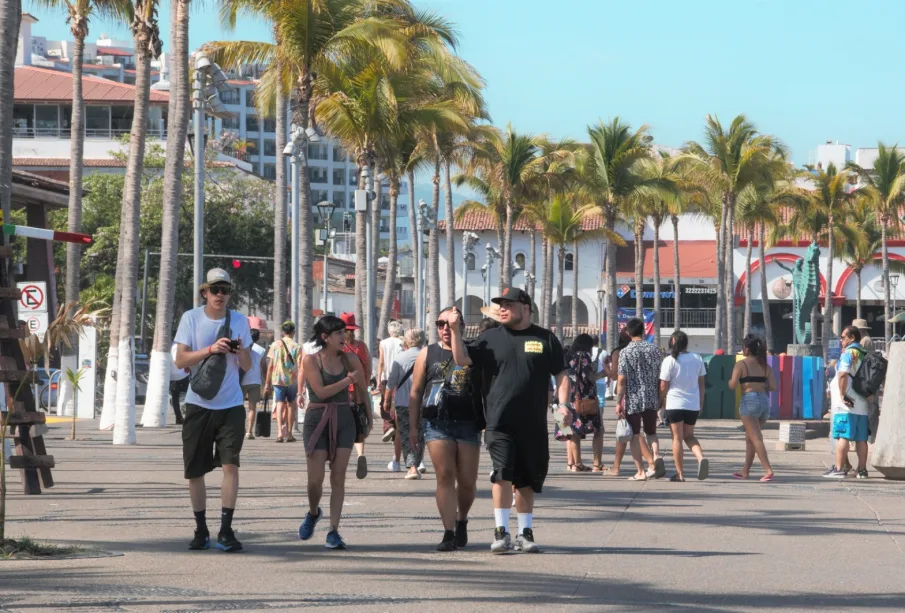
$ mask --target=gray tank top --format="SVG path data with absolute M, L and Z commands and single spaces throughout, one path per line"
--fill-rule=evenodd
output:
M 306 382 L 310 403 L 349 403 L 349 393 L 347 388 L 326 399 L 319 398 L 307 380 Z M 342 373 L 334 375 L 325 371 L 323 367 L 323 362 L 319 353 L 317 359 L 324 387 L 338 382 L 347 377 L 347 369 L 343 366 Z

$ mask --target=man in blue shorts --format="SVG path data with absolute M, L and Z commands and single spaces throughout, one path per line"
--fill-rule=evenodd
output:
M 858 460 L 857 478 L 862 479 L 868 478 L 866 467 L 868 447 L 869 423 L 869 401 L 852 390 L 852 379 L 857 372 L 865 353 L 860 344 L 861 336 L 860 330 L 852 325 L 842 330 L 841 339 L 843 350 L 837 364 L 835 377 L 830 386 L 832 415 L 831 436 L 837 441 L 835 465 L 822 475 L 827 478 L 842 479 L 847 476 L 848 455 L 851 442 L 854 442 Z

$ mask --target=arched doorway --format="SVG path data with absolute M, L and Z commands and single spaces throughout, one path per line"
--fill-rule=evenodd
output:
M 574 325 L 588 325 L 589 322 L 588 309 L 584 302 L 579 298 L 577 301 L 577 316 L 578 320 Z M 563 325 L 572 325 L 571 317 L 572 315 L 572 296 L 563 296 L 563 302 L 565 309 L 563 320 Z M 555 323 L 557 306 L 554 301 L 551 312 L 551 323 Z

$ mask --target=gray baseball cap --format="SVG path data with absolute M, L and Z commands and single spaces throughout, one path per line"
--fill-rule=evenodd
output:
M 226 283 L 231 285 L 231 279 L 228 273 L 223 268 L 214 268 L 209 270 L 207 274 L 206 281 L 207 285 L 212 285 L 216 283 Z

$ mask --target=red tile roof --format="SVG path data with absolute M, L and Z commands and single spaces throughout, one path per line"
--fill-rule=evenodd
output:
M 17 66 L 15 70 L 14 95 L 16 102 L 63 103 L 72 103 L 72 77 L 70 73 L 56 70 L 29 66 Z M 83 96 L 86 104 L 109 103 L 134 104 L 135 86 L 91 76 L 83 76 Z M 151 104 L 163 104 L 168 102 L 168 93 L 151 90 L 150 98 Z
M 475 231 L 496 230 L 496 221 L 495 217 L 492 213 L 480 211 L 468 212 L 461 220 L 456 220 L 454 224 L 455 230 L 466 231 Z M 603 225 L 603 218 L 601 214 L 592 214 L 584 219 L 582 225 L 582 229 L 586 231 L 600 229 Z M 531 228 L 526 218 L 522 217 L 517 220 L 514 226 L 514 231 L 527 231 Z M 441 231 L 445 230 L 446 224 L 445 220 L 438 221 L 438 226 Z
M 56 167 L 67 168 L 71 165 L 69 158 L 48 158 L 26 157 L 15 157 L 13 160 L 13 166 L 28 167 Z M 127 165 L 125 160 L 110 158 L 103 158 L 99 159 L 84 159 L 84 167 L 103 168 L 123 168 Z M 236 164 L 226 161 L 207 161 L 206 163 L 219 168 L 227 168 L 234 167 Z M 187 166 L 191 165 L 187 161 Z
M 683 240 L 680 235 L 679 246 L 680 269 L 682 277 L 715 278 L 717 274 L 716 267 L 716 242 L 712 240 Z M 628 242 L 625 247 L 617 247 L 617 259 L 616 263 L 617 277 L 623 277 L 634 276 L 635 259 L 633 242 Z M 659 246 L 660 274 L 664 277 L 672 277 L 674 273 L 673 241 L 661 241 Z M 648 277 L 653 275 L 653 240 L 644 244 L 644 259 L 643 276 Z
M 118 57 L 131 57 L 135 56 L 134 50 L 125 50 L 112 47 L 102 46 L 97 46 L 97 55 L 111 56 Z

